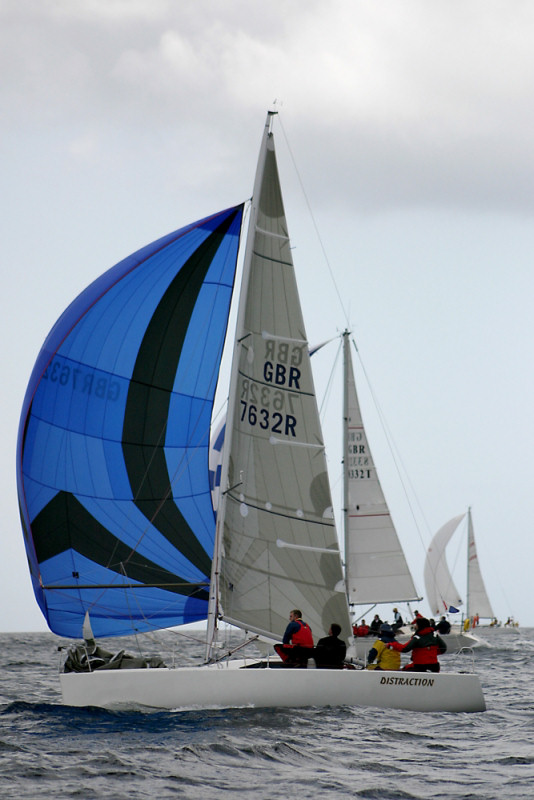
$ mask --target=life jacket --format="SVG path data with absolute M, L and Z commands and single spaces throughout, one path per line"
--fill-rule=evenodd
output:
M 438 663 L 438 656 L 441 652 L 440 643 L 442 640 L 435 636 L 431 628 L 424 628 L 411 638 L 411 648 L 406 648 L 412 650 L 412 662 L 417 665 Z
M 412 654 L 412 662 L 415 664 L 429 664 L 438 662 L 438 657 L 439 649 L 436 644 L 423 647 L 414 647 Z
M 362 636 L 367 636 L 369 633 L 369 626 L 365 625 L 361 625 L 357 626 L 353 626 L 353 632 L 355 636 L 364 637 Z
M 399 670 L 400 668 L 401 660 L 400 653 L 393 649 L 388 648 L 386 643 L 380 640 L 378 640 L 374 643 L 373 648 L 377 654 L 375 658 L 376 662 L 376 666 L 383 670 Z
M 292 634 L 291 641 L 292 645 L 298 645 L 304 647 L 308 647 L 312 648 L 314 645 L 312 633 L 311 629 L 308 624 L 299 619 L 300 620 L 293 620 L 300 626 L 299 630 Z

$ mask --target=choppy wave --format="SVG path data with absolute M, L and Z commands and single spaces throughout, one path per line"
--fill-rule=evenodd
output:
M 534 792 L 534 692 L 533 685 L 534 630 L 527 630 L 515 635 L 491 631 L 491 647 L 475 652 L 475 662 L 482 681 L 488 707 L 486 714 L 429 714 L 361 708 L 249 709 L 176 712 L 123 711 L 61 706 L 54 637 L 44 634 L 0 635 L 0 662 L 3 680 L 0 689 L 0 798 L 90 798 L 103 796 L 108 800 L 140 800 L 146 798 L 242 798 L 249 800 L 300 798 L 355 798 L 387 800 L 530 800 Z M 186 660 L 195 661 L 201 649 L 195 643 L 187 644 Z

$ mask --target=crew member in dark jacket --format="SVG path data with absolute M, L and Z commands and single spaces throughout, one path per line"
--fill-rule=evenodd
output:
M 317 644 L 314 651 L 314 657 L 317 669 L 341 669 L 346 655 L 346 643 L 342 640 L 338 638 L 341 631 L 340 625 L 336 623 L 332 623 L 329 630 L 329 635 L 320 639 Z
M 379 635 L 380 629 L 380 627 L 383 623 L 378 614 L 375 614 L 375 615 L 370 625 L 370 633 L 377 635 Z
M 437 633 L 444 635 L 449 634 L 451 629 L 451 623 L 447 620 L 445 616 L 442 616 L 436 626 Z
M 431 629 L 428 618 L 420 617 L 415 619 L 416 628 L 416 632 L 407 643 L 403 645 L 397 642 L 393 642 L 387 647 L 403 652 L 411 652 L 412 661 L 403 667 L 402 670 L 407 670 L 425 672 L 440 672 L 440 665 L 438 661 L 438 654 L 446 653 L 447 647 L 445 643 L 438 633 Z

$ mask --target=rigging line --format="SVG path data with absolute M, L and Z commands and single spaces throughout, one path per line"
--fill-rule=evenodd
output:
M 387 443 L 395 465 L 397 472 L 400 481 L 422 546 L 425 553 L 427 549 L 419 524 L 417 520 L 412 502 L 406 486 L 407 481 L 426 526 L 430 536 L 430 528 L 427 521 L 410 478 L 399 451 L 395 443 L 384 414 L 381 408 L 372 386 L 362 358 L 354 338 L 350 338 L 352 342 L 368 386 L 372 398 L 386 437 Z
M 300 174 L 284 128 L 280 113 L 278 119 L 290 157 L 308 209 L 318 240 L 324 259 L 326 264 L 346 322 L 346 327 L 349 327 L 348 319 L 348 313 L 346 309 L 340 292 L 324 245 L 321 237 L 317 223 Z
M 324 421 L 324 415 L 326 411 L 326 407 L 330 399 L 334 384 L 334 374 L 336 370 L 342 348 L 342 339 L 339 337 L 339 342 L 336 354 L 332 364 L 332 366 L 328 380 L 325 388 L 319 411 L 322 424 Z
M 250 638 L 245 640 L 239 644 L 230 649 L 227 647 L 224 648 L 227 652 L 221 654 L 217 657 L 211 657 L 207 663 L 218 663 L 230 657 L 237 652 L 242 649 L 255 642 L 261 637 L 257 634 Z
M 140 643 L 138 637 L 141 633 L 139 631 L 135 630 L 131 604 L 132 597 L 131 593 L 125 590 L 125 602 L 130 614 L 130 622 L 132 626 L 138 651 L 140 654 L 142 652 Z M 138 600 L 137 595 L 133 592 L 133 599 L 138 612 L 145 624 L 149 629 L 154 628 L 149 632 L 154 633 L 159 630 L 145 614 Z M 121 569 L 123 570 L 125 577 L 127 577 L 122 562 L 121 564 Z M 166 608 L 171 608 L 174 603 L 169 602 Z M 164 608 L 160 610 L 165 610 L 165 606 Z

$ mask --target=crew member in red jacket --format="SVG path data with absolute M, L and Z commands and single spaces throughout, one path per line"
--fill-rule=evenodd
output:
M 429 620 L 423 617 L 419 617 L 415 619 L 416 628 L 416 632 L 407 643 L 403 644 L 395 641 L 387 645 L 389 648 L 397 650 L 401 652 L 411 652 L 412 661 L 403 667 L 402 670 L 407 670 L 423 672 L 440 672 L 440 665 L 438 661 L 438 655 L 446 652 L 447 648 L 446 644 L 436 631 L 431 628 Z
M 359 624 L 353 624 L 352 628 L 354 637 L 361 637 L 369 635 L 370 629 L 366 622 L 363 618 Z
M 313 654 L 313 649 L 314 645 L 312 633 L 310 626 L 302 620 L 302 611 L 295 609 L 289 613 L 289 623 L 286 628 L 283 638 L 283 644 L 274 644 L 274 649 L 281 658 L 283 662 L 289 666 L 294 666 L 306 668 L 308 660 Z

